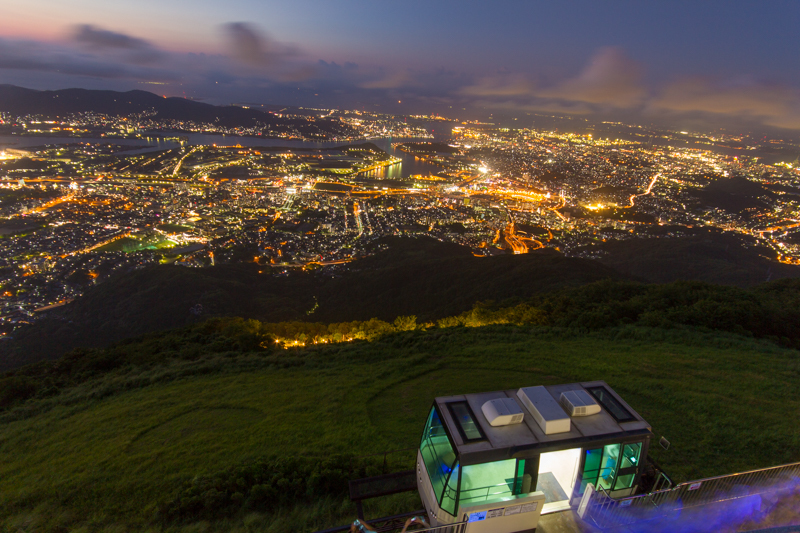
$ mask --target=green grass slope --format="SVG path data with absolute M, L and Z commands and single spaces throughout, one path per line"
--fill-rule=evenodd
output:
M 673 444 L 667 453 L 656 448 L 656 457 L 678 481 L 800 460 L 800 438 L 793 413 L 800 411 L 800 362 L 797 351 L 730 334 L 683 328 L 669 330 L 627 326 L 589 332 L 571 329 L 502 325 L 483 327 L 455 327 L 392 333 L 372 342 L 344 343 L 287 350 L 274 348 L 247 351 L 240 337 L 202 326 L 140 338 L 104 351 L 71 354 L 70 359 L 38 366 L 38 378 L 45 381 L 66 364 L 73 381 L 23 402 L 7 402 L 0 414 L 0 519 L 4 531 L 309 531 L 352 521 L 356 509 L 346 500 L 345 473 L 334 464 L 339 453 L 351 457 L 416 446 L 424 418 L 435 396 L 603 378 Z M 368 512 L 375 516 L 420 508 L 413 494 L 371 503 Z M 294 480 L 274 457 L 298 457 L 291 471 L 309 467 L 310 476 Z M 392 467 L 410 467 L 414 452 L 394 456 Z M 280 492 L 298 495 L 294 505 L 269 499 Z M 326 464 L 324 472 L 307 465 Z

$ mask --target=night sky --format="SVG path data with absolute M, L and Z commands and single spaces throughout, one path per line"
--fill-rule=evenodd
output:
M 496 115 L 567 114 L 615 120 L 694 125 L 749 127 L 761 125 L 800 129 L 800 1 L 621 2 L 579 1 L 414 1 L 298 0 L 283 3 L 266 0 L 138 0 L 132 3 L 103 0 L 4 0 L 0 22 L 0 82 L 40 89 L 78 87 L 122 90 L 141 89 L 172 96 L 186 96 L 214 103 L 246 102 L 363 109 L 389 112 L 432 113 L 476 119 Z

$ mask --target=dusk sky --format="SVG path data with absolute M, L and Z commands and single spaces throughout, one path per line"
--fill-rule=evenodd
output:
M 709 2 L 487 1 L 315 1 L 229 0 L 221 3 L 202 0 L 139 0 L 125 3 L 96 0 L 4 0 L 0 25 L 0 82 L 40 89 L 76 87 L 123 90 L 142 89 L 167 95 L 192 97 L 213 103 L 248 102 L 346 108 L 483 117 L 497 114 L 556 113 L 648 122 L 695 123 L 702 119 L 711 124 L 763 125 L 800 129 L 800 1 Z

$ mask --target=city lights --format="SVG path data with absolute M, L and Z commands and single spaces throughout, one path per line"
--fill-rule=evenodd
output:
M 183 138 L 159 139 L 147 132 L 149 118 L 74 117 L 70 122 L 14 119 L 29 130 L 103 127 L 141 138 L 147 148 L 132 151 L 108 138 L 0 151 L 0 192 L 14 193 L 0 204 L 0 230 L 5 236 L 0 261 L 9 266 L 0 282 L 0 330 L 37 319 L 51 306 L 80 296 L 88 285 L 100 283 L 113 272 L 163 262 L 198 268 L 229 262 L 256 262 L 262 274 L 282 276 L 301 269 L 347 269 L 353 261 L 375 251 L 371 244 L 386 235 L 428 236 L 468 247 L 473 255 L 522 254 L 549 247 L 567 255 L 590 258 L 602 255 L 604 242 L 647 237 L 649 226 L 670 227 L 670 236 L 679 236 L 683 228 L 712 228 L 749 238 L 742 245 L 772 249 L 777 262 L 800 264 L 800 211 L 791 191 L 800 189 L 800 176 L 794 163 L 767 163 L 755 140 L 749 150 L 729 155 L 714 146 L 748 141 L 743 137 L 639 129 L 609 122 L 614 131 L 589 133 L 509 128 L 452 120 L 451 136 L 437 141 L 422 126 L 397 117 L 366 112 L 324 110 L 324 117 L 338 117 L 360 141 L 402 132 L 417 135 L 413 142 L 383 142 L 382 149 L 350 140 L 326 149 L 248 146 L 247 137 L 194 146 Z M 742 196 L 734 210 L 725 203 L 731 185 L 757 196 Z M 671 146 L 677 135 L 696 139 L 701 148 Z M 189 132 L 209 126 L 182 124 Z M 408 172 L 411 161 L 425 171 Z M 66 278 L 85 280 L 77 284 L 63 282 Z M 441 122 L 444 116 L 419 118 Z

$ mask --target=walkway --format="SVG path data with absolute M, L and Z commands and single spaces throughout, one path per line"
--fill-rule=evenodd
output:
M 665 515 L 661 514 L 648 518 L 646 514 L 641 514 L 641 520 L 631 525 L 614 527 L 602 530 L 582 520 L 572 511 L 549 514 L 541 517 L 536 533 L 643 533 L 736 533 L 745 532 L 782 533 L 800 533 L 800 489 L 794 487 L 783 491 L 742 497 L 685 508 Z

